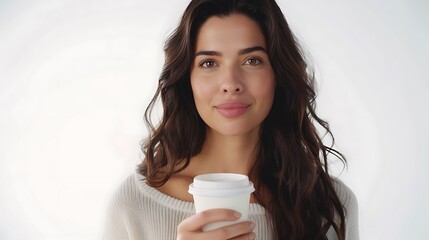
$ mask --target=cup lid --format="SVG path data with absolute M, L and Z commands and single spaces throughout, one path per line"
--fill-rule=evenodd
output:
M 253 184 L 246 175 L 231 173 L 213 173 L 207 174 L 199 175 L 195 177 L 193 183 L 189 187 L 189 193 L 205 196 L 217 197 L 234 195 L 245 194 L 249 194 L 255 190 Z

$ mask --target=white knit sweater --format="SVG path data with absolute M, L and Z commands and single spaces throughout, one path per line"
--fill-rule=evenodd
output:
M 107 219 L 104 230 L 103 240 L 176 240 L 176 229 L 179 223 L 195 213 L 194 203 L 190 202 L 182 201 L 169 196 L 147 185 L 144 177 L 137 172 L 128 177 L 121 185 L 114 195 L 110 203 L 107 214 Z M 347 210 L 348 214 L 346 217 L 346 240 L 359 240 L 358 223 L 358 207 L 356 198 L 352 191 L 339 179 L 333 178 L 335 190 Z M 250 219 L 256 226 L 254 230 L 258 240 L 272 240 L 271 221 L 266 217 L 265 210 L 262 206 L 256 203 L 250 203 L 249 215 Z M 337 236 L 332 226 L 327 234 L 329 240 L 336 240 Z

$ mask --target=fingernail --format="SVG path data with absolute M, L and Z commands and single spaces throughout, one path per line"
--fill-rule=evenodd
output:
M 249 222 L 251 223 L 249 224 L 251 229 L 254 229 L 255 225 L 253 222 Z
M 236 211 L 235 210 L 233 216 L 238 219 L 241 217 L 241 213 Z

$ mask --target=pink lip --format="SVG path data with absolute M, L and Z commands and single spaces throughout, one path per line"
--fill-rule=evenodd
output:
M 240 102 L 228 102 L 230 103 L 225 103 L 217 105 L 215 107 L 221 115 L 222 115 L 229 118 L 237 117 L 245 113 L 250 105 L 251 104 L 248 104 Z

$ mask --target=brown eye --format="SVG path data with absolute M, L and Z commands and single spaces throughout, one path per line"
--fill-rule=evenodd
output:
M 211 68 L 216 66 L 216 63 L 212 60 L 205 60 L 207 61 L 203 61 L 200 65 L 200 67 L 205 68 Z
M 246 60 L 245 63 L 245 64 L 250 65 L 258 65 L 262 63 L 262 59 L 261 61 L 259 58 L 250 58 Z

